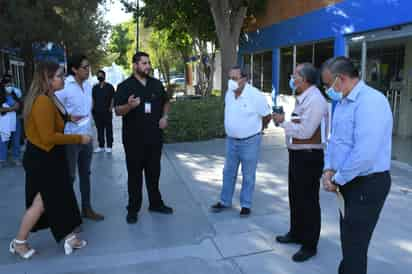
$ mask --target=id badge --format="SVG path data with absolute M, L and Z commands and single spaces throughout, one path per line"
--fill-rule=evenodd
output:
M 145 112 L 146 114 L 150 114 L 151 112 L 151 103 L 145 103 Z

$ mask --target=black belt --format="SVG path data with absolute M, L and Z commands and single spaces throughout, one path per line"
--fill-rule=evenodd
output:
M 257 136 L 261 134 L 261 132 L 260 132 L 258 133 L 257 133 L 248 137 L 243 138 L 239 138 L 229 137 L 230 138 L 238 141 L 242 141 L 250 139 Z
M 303 152 L 307 153 L 316 152 L 322 152 L 325 150 L 321 149 L 289 149 L 290 152 L 296 152 L 296 153 L 300 152 L 304 153 Z
M 379 172 L 368 174 L 369 175 L 359 176 L 355 177 L 355 179 L 368 179 L 384 175 L 389 173 L 389 171 L 385 171 L 383 172 Z

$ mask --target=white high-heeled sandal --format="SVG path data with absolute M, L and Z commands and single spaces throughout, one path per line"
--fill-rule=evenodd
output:
M 70 255 L 74 250 L 75 249 L 80 249 L 86 246 L 87 244 L 88 243 L 84 240 L 81 240 L 79 245 L 71 245 L 70 242 L 76 239 L 77 239 L 76 235 L 72 235 L 72 236 L 65 240 L 64 245 L 65 254 L 68 255 Z
M 26 260 L 31 258 L 36 252 L 34 249 L 30 248 L 29 249 L 28 251 L 23 254 L 22 254 L 18 252 L 17 251 L 15 247 L 16 244 L 21 245 L 28 243 L 26 242 L 28 241 L 23 241 L 15 239 L 14 239 L 10 242 L 9 249 L 10 253 L 17 255 Z

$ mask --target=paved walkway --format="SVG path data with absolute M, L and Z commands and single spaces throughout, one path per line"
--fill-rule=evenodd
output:
M 205 142 L 166 145 L 162 161 L 161 188 L 165 201 L 177 211 L 171 216 L 148 213 L 146 196 L 137 225 L 127 225 L 125 221 L 127 194 L 124 155 L 120 144 L 116 143 L 112 155 L 100 154 L 94 156 L 92 173 L 93 187 L 93 203 L 96 210 L 105 214 L 106 219 L 100 223 L 85 221 L 83 236 L 90 242 L 88 247 L 69 256 L 64 256 L 62 246 L 55 244 L 47 230 L 32 235 L 30 242 L 40 253 L 27 263 L 7 253 L 8 244 L 16 232 L 24 207 L 24 174 L 22 168 L 12 168 L 0 169 L 0 213 L 2 217 L 0 228 L 0 274 L 70 273 L 75 274 L 218 274 L 335 274 L 340 257 L 338 222 L 338 211 L 334 195 L 321 191 L 322 217 L 322 231 L 318 255 L 308 262 L 299 264 L 293 263 L 290 258 L 298 247 L 281 245 L 274 241 L 275 235 L 286 232 L 288 228 L 287 171 L 287 154 L 284 146 L 282 132 L 272 128 L 264 136 L 261 161 L 258 169 L 256 189 L 252 215 L 245 219 L 239 218 L 239 183 L 234 200 L 234 209 L 218 214 L 209 213 L 209 206 L 216 201 L 219 195 L 224 157 L 224 140 L 219 139 Z M 412 197 L 412 170 L 406 166 L 395 164 L 392 171 L 393 186 L 370 247 L 369 274 L 408 274 L 412 268 L 412 225 L 411 219 Z M 120 140 L 120 130 L 116 128 L 115 139 Z

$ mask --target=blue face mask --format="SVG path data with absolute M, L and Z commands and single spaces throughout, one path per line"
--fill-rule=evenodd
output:
M 339 101 L 341 100 L 343 96 L 341 92 L 338 92 L 333 88 L 332 87 L 327 90 L 327 94 L 330 99 L 334 101 Z
M 293 94 L 294 94 L 296 90 L 296 86 L 294 82 L 294 80 L 295 79 L 291 78 L 290 77 L 289 86 L 292 90 Z

